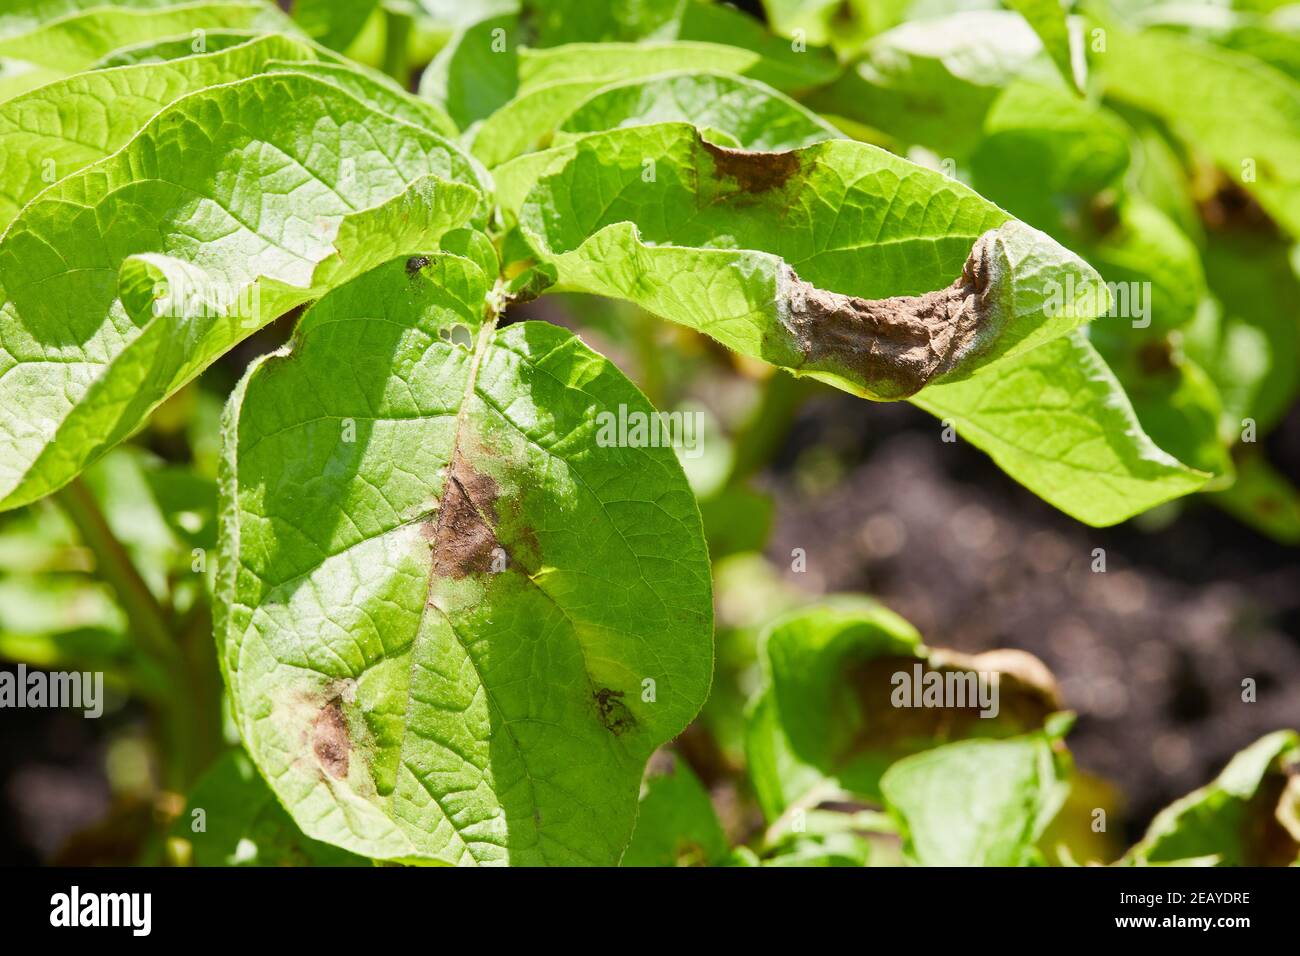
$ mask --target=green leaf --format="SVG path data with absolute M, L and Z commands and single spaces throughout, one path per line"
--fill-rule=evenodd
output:
M 622 80 L 651 76 L 659 73 L 699 69 L 711 69 L 718 72 L 743 75 L 760 63 L 761 56 L 753 51 L 717 43 L 654 41 L 642 43 L 584 43 L 546 49 L 523 49 L 519 57 L 519 94 L 527 94 L 554 83 L 582 80 L 603 85 Z
M 139 8 L 102 5 L 54 19 L 40 16 L 38 27 L 20 18 L 0 22 L 0 56 L 17 58 L 69 74 L 88 67 L 111 50 L 149 40 L 189 33 L 195 30 L 253 30 L 294 32 L 292 22 L 277 9 L 261 0 L 213 0 L 175 5 L 140 4 Z M 16 32 L 24 26 L 28 27 L 26 32 Z
M 64 74 L 60 71 L 15 59 L 0 57 L 0 101 L 38 87 L 58 78 Z
M 1169 500 L 1198 490 L 1210 476 L 1187 467 L 1157 446 L 1141 428 L 1131 403 L 1108 366 L 1082 333 L 1078 332 L 994 365 L 965 381 L 936 385 L 912 400 L 920 407 L 955 427 L 959 435 L 991 456 L 1002 469 L 1041 498 L 1075 518 L 1093 526 L 1110 526 Z
M 662 124 L 595 134 L 546 152 L 525 156 L 497 168 L 498 195 L 536 251 L 558 268 L 558 288 L 628 299 L 656 314 L 703 332 L 738 352 L 866 397 L 890 400 L 906 397 L 944 376 L 959 377 L 986 363 L 1066 333 L 1098 313 L 1097 278 L 1087 265 L 1044 235 L 1021 224 L 955 181 L 861 143 L 838 139 L 785 153 L 750 152 L 714 146 L 688 125 Z
M 684 7 L 695 0 L 607 0 L 594 4 L 587 0 L 546 0 L 526 4 L 532 29 L 540 46 L 590 42 L 621 42 L 672 37 L 677 31 Z
M 507 15 L 484 20 L 467 26 L 458 31 L 439 52 L 421 76 L 419 90 L 421 97 L 441 107 L 462 130 L 498 111 L 515 96 L 518 85 L 518 25 L 516 17 Z
M 1092 326 L 1092 342 L 1128 395 L 1142 428 L 1158 446 L 1192 468 L 1218 477 L 1214 488 L 1232 481 L 1234 466 L 1220 432 L 1223 410 L 1218 390 L 1207 374 L 1167 337 L 1111 328 Z
M 1248 419 L 1254 422 L 1257 438 L 1273 428 L 1287 413 L 1300 387 L 1300 282 L 1290 260 L 1288 247 L 1274 236 L 1263 236 L 1235 230 L 1208 232 L 1204 258 L 1206 278 L 1216 303 L 1199 314 L 1185 335 L 1187 353 L 1210 374 L 1223 398 L 1225 428 L 1230 434 L 1241 435 Z
M 1005 740 L 967 740 L 943 746 L 900 760 L 886 772 L 880 783 L 888 809 L 898 820 L 906 854 L 914 863 L 927 866 L 1018 866 L 1040 862 L 1035 844 L 1064 801 L 1067 792 L 1068 756 L 1058 752 L 1054 735 L 1044 732 Z
M 1070 85 L 1079 89 L 1083 88 L 1083 77 L 1076 76 L 1071 51 L 1070 29 L 1065 6 L 1062 0 L 1007 0 L 1007 6 L 1021 14 L 1034 30 L 1064 78 Z
M 0 525 L 0 658 L 49 670 L 100 671 L 108 679 L 154 702 L 166 700 L 171 690 L 165 673 L 133 641 L 127 619 L 106 585 L 86 573 L 93 569 L 91 558 L 61 511 L 50 504 L 7 515 Z
M 0 240 L 0 355 L 0 508 L 16 507 L 60 487 L 91 461 L 135 430 L 156 406 L 246 335 L 289 309 L 397 254 L 430 249 L 445 232 L 483 214 L 475 166 L 440 136 L 382 117 L 329 83 L 305 76 L 266 75 L 192 94 L 158 114 L 123 150 L 46 190 L 23 210 Z
M 558 126 L 557 144 L 592 132 L 665 122 L 688 122 L 702 129 L 725 132 L 740 148 L 771 151 L 792 149 L 843 136 L 834 128 L 787 97 L 755 81 L 717 73 L 693 72 L 661 75 L 644 81 L 607 87 L 591 95 Z
M 1283 475 L 1258 453 L 1240 455 L 1235 462 L 1236 480 L 1231 486 L 1211 496 L 1211 501 L 1246 524 L 1284 544 L 1300 546 L 1300 491 Z
M 202 31 L 201 38 L 188 34 L 181 36 L 153 39 L 114 50 L 91 65 L 89 69 L 96 70 L 175 60 L 196 55 L 212 54 L 247 43 L 261 35 L 255 32 L 246 30 L 224 30 L 220 31 Z
M 85 73 L 63 79 L 0 104 L 0 231 L 12 221 L 18 210 L 45 187 L 120 149 L 158 111 L 183 96 L 209 86 L 233 82 L 264 71 L 269 60 L 311 56 L 308 49 L 287 37 L 267 36 L 224 51 L 167 62 Z
M 686 69 L 745 74 L 784 91 L 808 88 L 831 80 L 840 68 L 827 50 L 792 50 L 790 44 L 767 34 L 753 18 L 725 7 L 673 0 L 592 5 L 584 0 L 563 3 L 527 4 L 521 21 L 517 3 L 490 4 L 460 23 L 456 31 L 421 78 L 421 95 L 444 106 L 463 129 L 488 119 L 492 130 L 482 133 L 481 154 L 492 165 L 518 154 L 554 127 L 588 93 L 617 81 Z
M 271 69 L 303 73 L 329 82 L 347 92 L 380 114 L 403 121 L 448 138 L 454 138 L 460 133 L 451 118 L 438 106 L 409 93 L 393 80 L 384 74 L 349 61 L 327 62 L 298 60 L 293 62 L 276 61 L 269 65 Z
M 555 131 L 572 112 L 597 91 L 624 84 L 637 88 L 634 82 L 669 73 L 707 71 L 738 75 L 756 69 L 762 61 L 758 53 L 713 43 L 658 43 L 636 44 L 580 44 L 539 51 L 525 49 L 520 53 L 522 80 L 517 96 L 500 106 L 473 132 L 473 153 L 491 168 L 526 151 Z
M 747 72 L 748 77 L 788 93 L 801 93 L 833 81 L 843 71 L 833 50 L 804 43 L 798 45 L 767 31 L 759 21 L 726 4 L 687 3 L 677 35 L 679 41 L 715 44 L 746 49 L 758 54 L 760 58 Z
M 1131 195 L 1110 206 L 1096 204 L 1091 219 L 1080 228 L 1079 250 L 1113 288 L 1114 315 L 1132 321 L 1133 327 L 1167 330 L 1187 325 L 1194 319 L 1207 290 L 1200 251 L 1178 225 L 1152 203 Z
M 829 833 L 816 838 L 800 838 L 788 840 L 781 845 L 776 853 L 764 859 L 760 865 L 770 867 L 862 867 L 868 865 L 871 857 L 871 846 L 864 838 L 849 832 Z
M 769 20 L 778 33 L 816 43 L 833 43 L 838 49 L 856 51 L 865 37 L 901 22 L 910 11 L 912 0 L 762 0 Z M 932 16 L 951 5 L 951 0 L 937 4 L 918 0 L 923 9 L 915 15 L 921 17 Z
M 1213 782 L 1176 801 L 1156 815 L 1142 840 L 1129 851 L 1122 862 L 1132 865 L 1166 864 L 1211 856 L 1218 865 L 1237 866 L 1286 865 L 1300 862 L 1300 834 L 1289 832 L 1279 817 L 1287 785 L 1286 765 L 1300 760 L 1300 738 L 1294 730 L 1283 730 L 1267 735 L 1236 755 Z
M 1037 660 L 1019 652 L 1001 651 L 974 657 L 924 647 L 917 632 L 904 620 L 871 601 L 843 599 L 788 614 L 772 624 L 759 641 L 764 682 L 751 705 L 746 747 L 750 772 L 761 807 L 769 821 L 778 821 L 795 808 L 809 809 L 845 793 L 878 801 L 882 773 L 899 758 L 964 736 L 1006 736 L 1037 728 L 1058 705 L 1051 677 Z M 934 701 L 914 709 L 916 698 L 900 688 L 914 686 L 918 695 L 929 681 L 972 673 L 998 673 L 998 696 L 988 708 L 975 698 Z
M 924 144 L 945 156 L 961 159 L 969 155 L 980 139 L 985 116 L 1004 88 L 1017 79 L 1036 81 L 1039 85 L 1062 87 L 1062 80 L 1039 39 L 1021 16 L 1007 11 L 977 10 L 906 23 L 872 38 L 864 48 L 861 61 L 836 82 L 811 96 L 806 105 L 822 113 L 845 117 L 881 131 L 906 144 Z
M 129 652 L 125 619 L 105 587 L 82 576 L 38 575 L 6 575 L 0 578 L 0 658 L 47 668 L 120 669 Z
M 651 406 L 615 368 L 559 327 L 530 321 L 495 330 L 498 302 L 485 275 L 467 259 L 445 255 L 387 264 L 326 296 L 303 318 L 291 349 L 256 363 L 228 405 L 222 487 L 222 551 L 216 631 L 241 733 L 258 767 L 307 834 L 374 858 L 448 863 L 615 864 L 631 837 L 642 770 L 652 751 L 682 730 L 707 697 L 712 663 L 710 570 L 697 507 L 672 449 L 619 444 L 600 412 L 652 415 Z
M 235 749 L 220 756 L 195 785 L 183 812 L 176 819 L 170 831 L 170 853 L 188 865 L 206 867 L 251 866 L 369 866 L 370 861 L 303 835 L 260 777 L 245 753 Z
M 1300 235 L 1300 82 L 1248 56 L 1165 31 L 1150 30 L 1135 34 L 1113 27 L 1108 32 L 1107 51 L 1096 60 L 1108 94 L 1159 115 L 1187 143 L 1209 154 L 1227 175 L 1254 195 L 1269 214 L 1294 236 Z
M 729 845 L 708 793 L 688 765 L 674 754 L 664 754 L 664 766 L 656 768 L 654 760 L 643 784 L 635 830 L 621 863 L 623 867 L 711 866 L 723 862 L 730 852 Z
M 1128 19 L 1143 25 L 1184 32 L 1219 46 L 1252 56 L 1300 80 L 1300 20 L 1290 0 L 1263 0 L 1259 3 L 1163 3 L 1142 9 Z
M 307 34 L 331 49 L 342 51 L 360 34 L 368 19 L 380 5 L 379 0 L 295 0 L 292 10 L 293 17 Z
M 1065 89 L 1018 81 L 1010 84 L 992 104 L 985 118 L 981 138 L 970 159 L 971 186 L 1013 214 L 1058 236 L 1061 232 L 1062 207 L 1071 207 L 1116 182 L 1130 161 L 1129 130 L 1113 113 L 1089 103 Z

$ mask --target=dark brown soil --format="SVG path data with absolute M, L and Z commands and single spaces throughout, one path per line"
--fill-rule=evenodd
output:
M 805 407 L 779 461 L 762 479 L 777 499 L 777 519 L 768 554 L 783 568 L 793 547 L 807 550 L 807 572 L 786 574 L 791 582 L 814 592 L 852 591 L 873 594 L 917 625 L 929 643 L 975 653 L 999 647 L 1021 648 L 1040 657 L 1056 674 L 1067 706 L 1080 715 L 1069 742 L 1080 766 L 1119 785 L 1129 838 L 1137 836 L 1158 808 L 1211 779 L 1233 753 L 1273 729 L 1300 727 L 1300 552 L 1276 545 L 1196 498 L 1159 530 L 1133 523 L 1100 531 L 1072 522 L 1014 483 L 969 445 L 942 442 L 939 422 L 909 406 L 871 404 L 826 393 Z M 1295 479 L 1300 466 L 1300 415 L 1293 414 L 1272 441 L 1271 457 Z M 800 455 L 814 446 L 831 447 L 843 473 L 835 482 L 810 481 Z M 1242 702 L 1242 681 L 1256 681 L 1257 702 Z M 1097 548 L 1105 550 L 1105 573 L 1092 571 Z

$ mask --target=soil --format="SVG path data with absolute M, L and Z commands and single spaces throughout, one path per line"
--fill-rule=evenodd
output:
M 1034 653 L 1056 674 L 1066 705 L 1080 716 L 1068 741 L 1080 768 L 1106 778 L 1120 790 L 1128 838 L 1137 838 L 1158 808 L 1211 779 L 1235 752 L 1271 730 L 1300 727 L 1300 552 L 1265 539 L 1200 499 L 1191 499 L 1162 526 L 1150 519 L 1103 530 L 1087 528 L 1052 509 L 1000 472 L 981 452 L 961 442 L 944 443 L 939 422 L 907 404 L 873 404 L 827 392 L 805 405 L 777 461 L 760 480 L 776 498 L 776 523 L 768 552 L 778 567 L 789 567 L 791 548 L 807 550 L 807 572 L 786 572 L 791 583 L 815 592 L 853 591 L 872 594 L 917 625 L 929 644 L 975 653 L 1008 646 Z M 1300 478 L 1300 413 L 1294 411 L 1268 444 L 1269 457 L 1294 481 Z M 830 447 L 838 481 L 809 480 L 806 451 L 825 461 Z M 1257 701 L 1243 702 L 1243 680 L 1254 679 Z M 1093 571 L 1098 549 L 1104 551 L 1105 573 Z

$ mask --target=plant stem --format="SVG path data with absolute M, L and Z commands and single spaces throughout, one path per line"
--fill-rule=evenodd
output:
M 170 617 L 143 579 L 126 549 L 113 532 L 94 495 L 81 479 L 77 478 L 55 494 L 57 499 L 77 529 L 84 543 L 95 556 L 97 574 L 114 592 L 128 620 L 133 635 L 146 655 L 154 660 L 164 673 L 168 691 L 164 699 L 152 701 L 162 761 L 163 784 L 169 788 L 183 793 L 197 773 L 195 743 L 198 732 L 190 698 L 193 681 L 181 650 L 171 635 Z
M 80 477 L 56 493 L 57 498 L 79 532 L 85 544 L 95 556 L 98 574 L 114 591 L 135 633 L 158 661 L 170 670 L 179 662 L 179 656 L 170 635 L 168 616 L 139 573 L 125 548 L 113 533 L 93 494 Z
M 412 16 L 385 8 L 384 12 L 385 24 L 385 45 L 383 67 L 384 72 L 391 76 L 406 88 L 409 81 L 409 67 L 407 59 L 407 48 L 413 23 Z

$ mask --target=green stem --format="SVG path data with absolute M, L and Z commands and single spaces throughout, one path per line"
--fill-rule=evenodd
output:
M 85 544 L 95 556 L 99 576 L 113 589 L 135 633 L 159 662 L 169 668 L 178 662 L 179 656 L 170 635 L 168 616 L 137 570 L 126 549 L 112 531 L 93 494 L 81 479 L 77 478 L 57 493 L 58 500 L 76 527 Z
M 383 65 L 384 72 L 391 76 L 406 89 L 409 79 L 409 66 L 407 58 L 409 40 L 413 23 L 412 17 L 406 14 L 384 9 L 385 25 L 385 47 Z
M 164 674 L 168 692 L 164 698 L 152 702 L 163 761 L 163 782 L 168 788 L 183 791 L 195 776 L 195 749 L 196 721 L 190 705 L 190 674 L 180 649 L 172 638 L 169 616 L 143 579 L 126 549 L 113 532 L 91 490 L 78 478 L 56 493 L 56 497 L 95 558 L 98 576 L 113 590 L 128 620 L 133 635 L 148 658 L 152 659 Z

